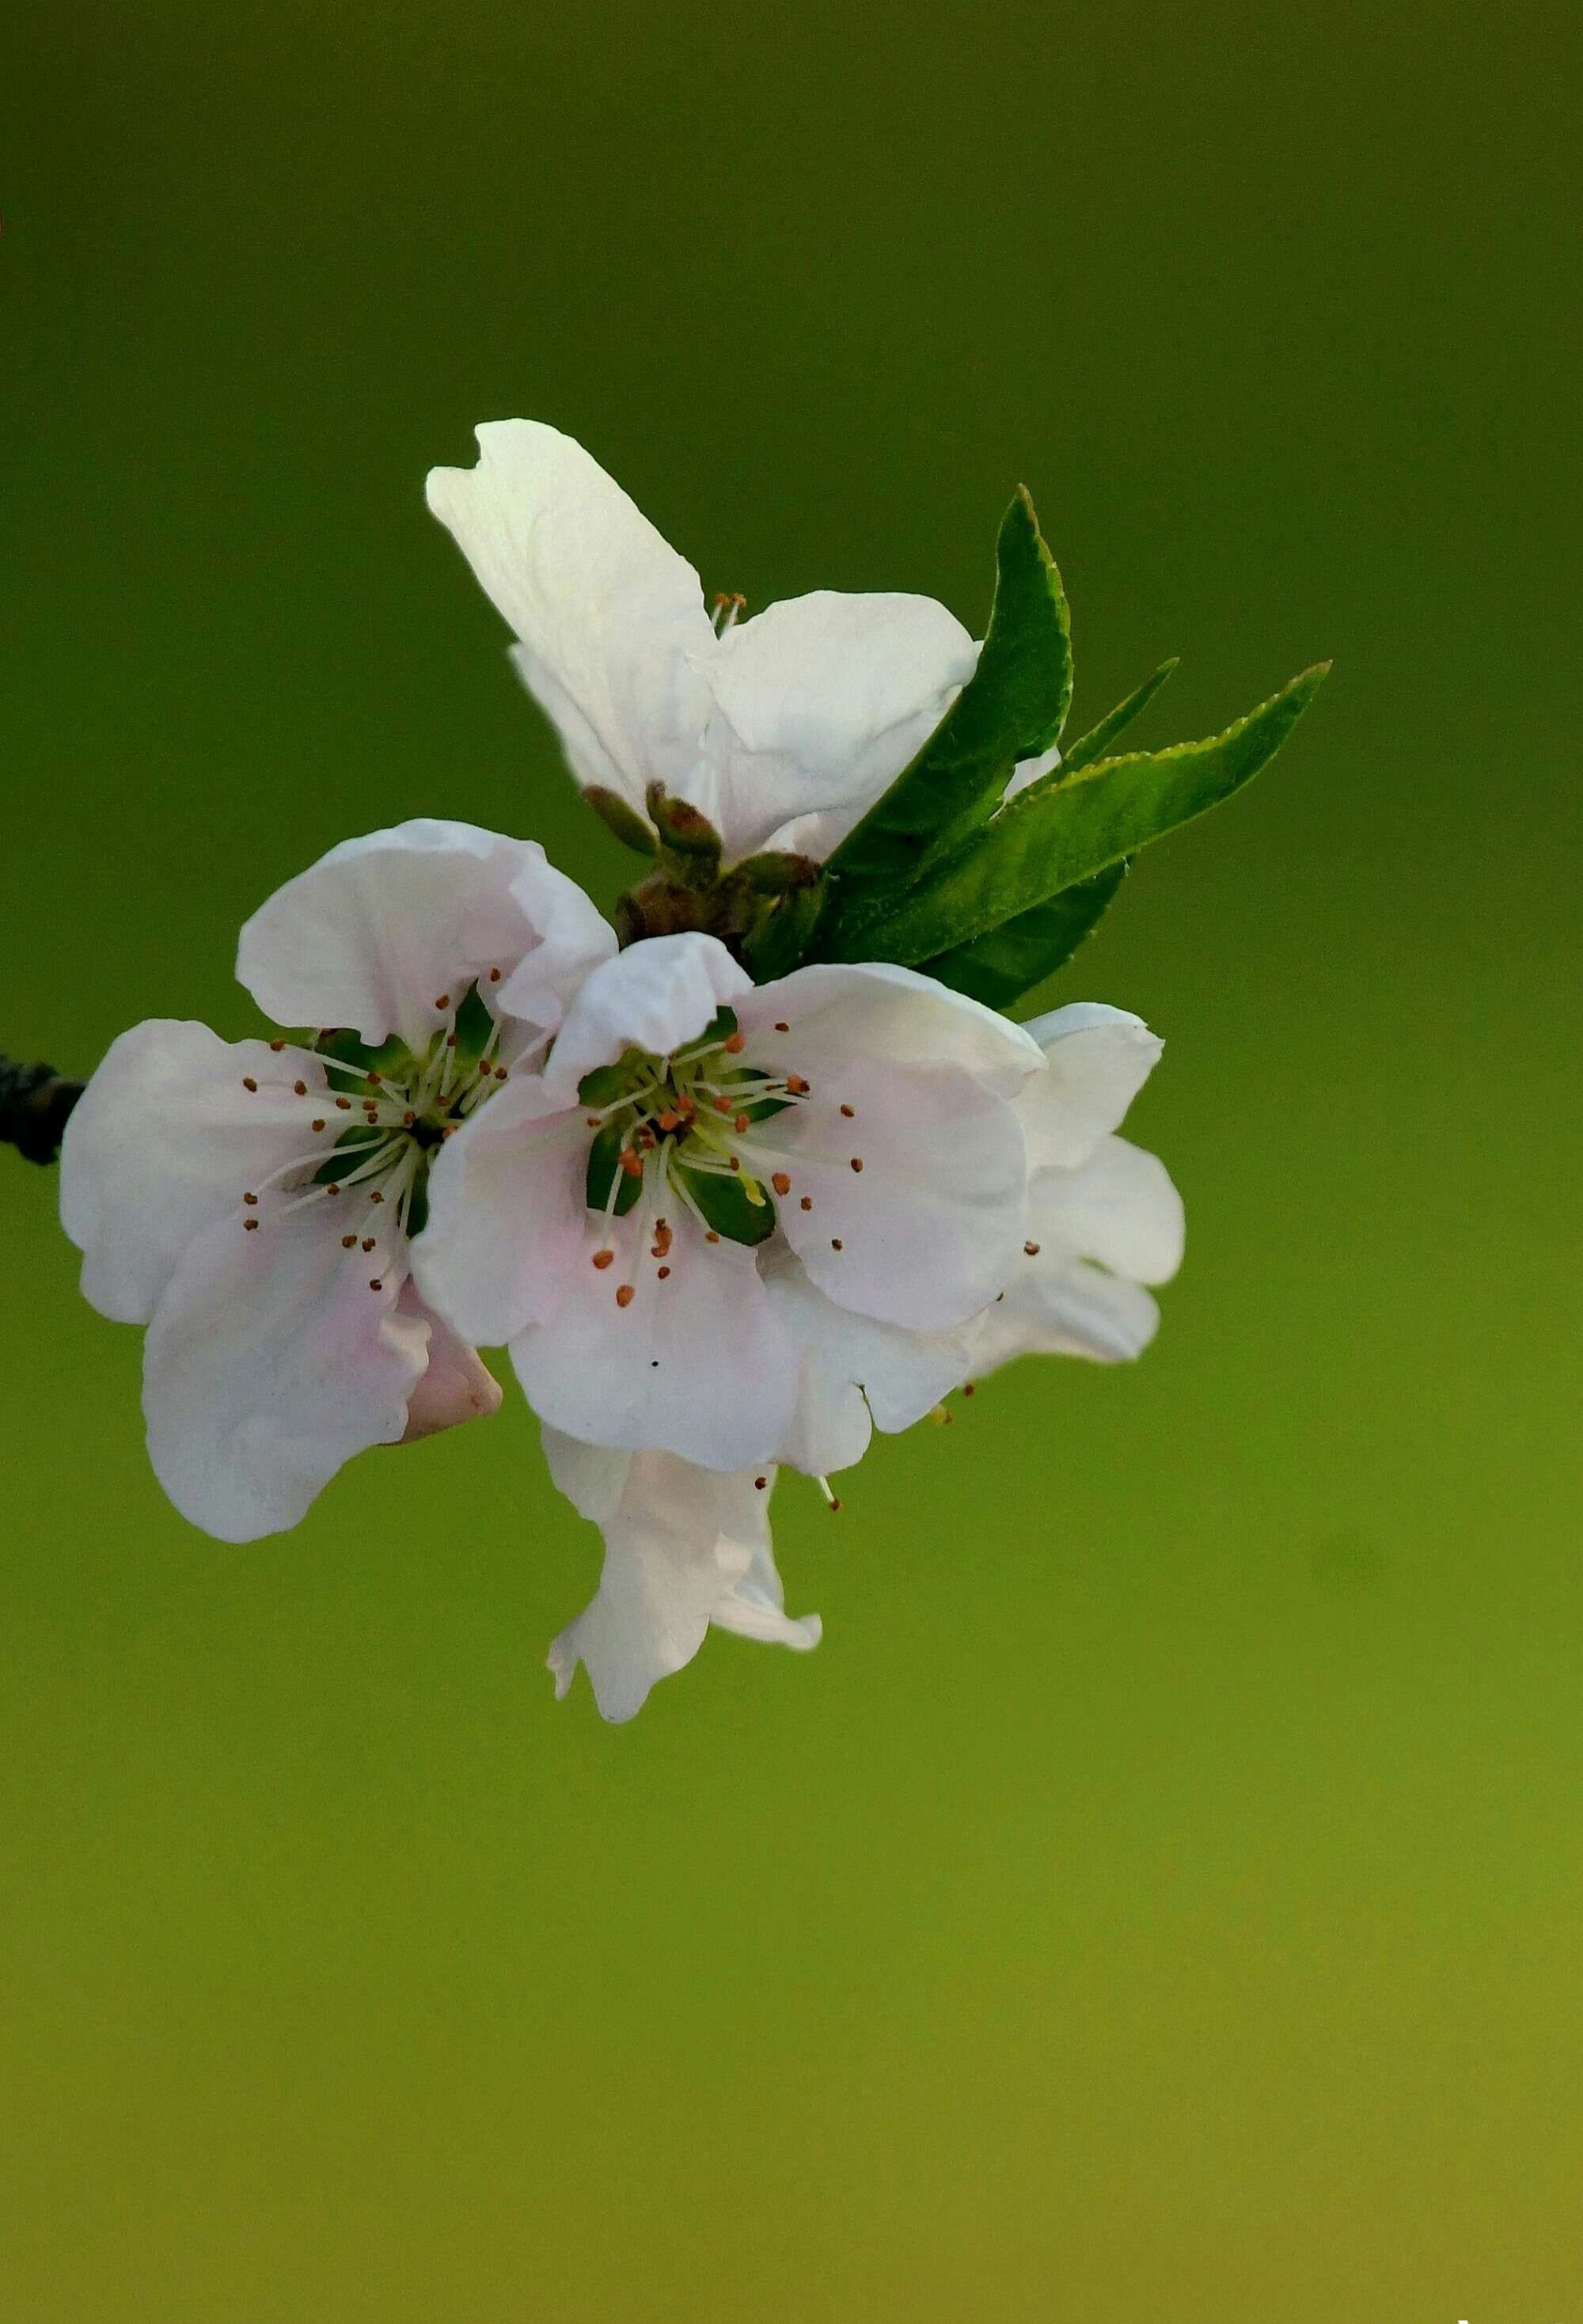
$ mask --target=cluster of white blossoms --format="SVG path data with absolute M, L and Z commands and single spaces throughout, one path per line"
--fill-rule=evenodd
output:
M 238 1543 L 291 1526 L 351 1456 L 493 1412 L 501 1394 L 476 1348 L 508 1347 L 559 1487 L 605 1537 L 599 1592 L 549 1652 L 560 1692 L 582 1662 L 608 1719 L 631 1716 L 656 1681 L 691 1659 L 711 1623 L 801 1648 L 817 1642 L 818 1618 L 788 1618 L 769 1543 L 768 1498 L 780 1465 L 824 1480 L 861 1458 L 872 1428 L 906 1429 L 961 1385 L 1028 1351 L 1118 1360 L 1140 1352 L 1158 1320 L 1149 1291 L 1180 1263 L 1182 1206 L 1163 1166 L 1115 1134 L 1160 1048 L 1136 1016 L 1081 1003 L 1024 1025 L 894 964 L 815 964 L 757 985 L 719 937 L 693 928 L 628 944 L 533 843 L 428 819 L 347 842 L 276 893 L 243 928 L 237 975 L 281 1035 L 230 1045 L 194 1022 L 148 1021 L 115 1041 L 67 1127 L 60 1206 L 97 1308 L 145 1327 L 144 1403 L 152 1461 L 173 1503 L 206 1531 Z M 516 634 L 519 669 L 557 728 L 575 776 L 641 808 L 655 782 L 709 816 L 732 858 L 768 844 L 824 855 L 905 765 L 973 670 L 975 645 L 943 607 L 916 596 L 815 594 L 716 631 L 695 576 L 580 447 L 548 428 L 517 421 L 481 429 L 478 467 L 434 475 L 429 497 Z

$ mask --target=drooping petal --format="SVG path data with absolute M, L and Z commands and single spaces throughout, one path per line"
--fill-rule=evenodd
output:
M 541 423 L 517 420 L 486 424 L 476 430 L 481 457 L 474 469 L 436 468 L 428 478 L 428 506 L 455 537 L 480 583 L 520 642 L 515 665 L 557 728 L 577 780 L 614 789 L 642 813 L 647 783 L 655 778 L 708 810 L 710 802 L 689 788 L 710 707 L 710 691 L 696 659 L 713 651 L 715 641 L 695 571 L 662 540 L 625 493 L 575 440 Z
M 755 1065 L 768 1061 L 807 1085 L 798 1102 L 738 1142 L 743 1159 L 768 1177 L 778 1167 L 791 1186 L 779 1212 L 782 1231 L 815 1284 L 839 1305 L 883 1322 L 926 1332 L 953 1327 L 992 1299 L 1005 1282 L 1026 1231 L 1026 1168 L 1024 1135 L 1010 1097 L 1044 1062 L 1035 1044 L 1000 1017 L 907 971 L 870 966 L 803 969 L 738 1005 Z
M 1019 1282 L 976 1325 L 972 1377 L 980 1378 L 1019 1356 L 1035 1353 L 1072 1355 L 1102 1362 L 1121 1362 L 1139 1356 L 1155 1335 L 1159 1321 L 1158 1306 L 1147 1289 L 1083 1260 L 1068 1259 Z
M 1029 1189 L 1029 1239 L 1096 1261 L 1116 1274 L 1149 1285 L 1169 1282 L 1181 1266 L 1184 1240 L 1184 1212 L 1181 1196 L 1159 1158 L 1118 1137 L 1107 1137 L 1080 1169 L 1040 1172 Z
M 376 1279 L 361 1250 L 342 1251 L 336 1207 L 321 1202 L 247 1233 L 238 1215 L 209 1227 L 188 1247 L 154 1314 L 144 1348 L 144 1406 L 151 1460 L 170 1499 L 189 1520 L 224 1541 L 244 1542 L 291 1526 L 342 1465 L 366 1446 L 400 1442 L 408 1426 L 410 1404 L 428 1360 L 428 1325 L 400 1305 L 401 1273 L 391 1266 Z
M 975 1353 L 971 1324 L 943 1333 L 907 1332 L 860 1316 L 834 1304 L 811 1283 L 800 1263 L 787 1254 L 766 1269 L 769 1291 L 801 1355 L 797 1405 L 780 1451 L 781 1462 L 810 1474 L 823 1475 L 854 1464 L 867 1449 L 874 1425 L 888 1434 L 913 1425 L 971 1374 Z
M 588 1135 L 580 1109 L 566 1109 L 536 1074 L 512 1079 L 446 1141 L 435 1158 L 429 1178 L 428 1222 L 411 1248 L 412 1275 L 424 1298 L 468 1342 L 503 1346 L 525 1327 L 553 1315 L 582 1261 L 586 1232 L 585 1173 Z
M 633 945 L 594 971 L 582 985 L 563 1025 L 545 1072 L 546 1084 L 566 1105 L 575 1102 L 579 1082 L 592 1068 L 616 1061 L 629 1046 L 663 1057 L 704 1032 L 721 1007 L 752 991 L 751 980 L 716 938 L 695 931 L 647 939 Z
M 587 1669 L 602 1714 L 615 1722 L 633 1717 L 658 1680 L 681 1668 L 695 1656 L 711 1623 L 801 1650 L 815 1646 L 822 1631 L 818 1618 L 787 1618 L 770 1547 L 768 1506 L 773 1471 L 729 1476 L 701 1470 L 662 1452 L 609 1455 L 602 1464 L 548 1427 L 543 1434 L 553 1475 L 580 1505 L 598 1512 L 606 1542 L 600 1589 L 591 1604 L 553 1643 L 548 1659 L 559 1697 L 567 1692 L 579 1660 Z
M 584 974 L 615 950 L 615 936 L 576 886 L 548 863 L 540 846 L 457 823 L 423 818 L 343 843 L 275 893 L 245 924 L 238 945 L 237 976 L 267 1014 L 281 1024 L 347 1027 L 375 1046 L 394 1032 L 417 1050 L 426 1046 L 469 982 L 518 970 L 516 1013 L 551 1031 Z
M 1027 1136 L 1030 1168 L 1074 1167 L 1086 1160 L 1102 1139 L 1117 1129 L 1159 1056 L 1164 1045 L 1137 1016 L 1098 1003 L 1077 1003 L 1031 1020 L 1025 1029 L 1043 1049 L 1050 1070 L 1029 1082 L 1018 1104 Z
M 703 659 L 718 708 L 704 741 L 728 856 L 759 848 L 789 820 L 822 810 L 860 814 L 911 760 L 973 671 L 978 650 L 968 632 L 943 606 L 926 597 L 900 594 L 847 595 L 823 590 L 772 605 L 729 631 Z
M 155 1019 L 129 1029 L 113 1044 L 68 1121 L 60 1157 L 60 1213 L 65 1232 L 83 1253 L 82 1290 L 92 1305 L 115 1321 L 147 1323 L 189 1243 L 207 1228 L 239 1211 L 244 1194 L 313 1143 L 293 1082 L 302 1080 L 316 1095 L 327 1088 L 322 1061 L 294 1047 L 276 1054 L 262 1040 L 227 1044 L 199 1022 Z
M 492 1416 L 502 1406 L 503 1391 L 474 1347 L 460 1338 L 421 1298 L 411 1281 L 404 1284 L 398 1305 L 400 1315 L 414 1317 L 428 1326 L 427 1366 L 411 1394 L 401 1443 L 411 1443 L 473 1418 Z
M 581 1260 L 555 1314 L 512 1340 L 511 1354 L 525 1394 L 542 1421 L 587 1443 L 627 1450 L 661 1450 L 713 1470 L 734 1470 L 772 1458 L 790 1420 L 797 1381 L 797 1359 L 758 1272 L 752 1251 L 730 1241 L 706 1243 L 704 1229 L 686 1209 L 673 1203 L 666 1215 L 669 1244 L 656 1257 L 654 1211 L 645 1203 L 624 1219 L 588 1218 Z M 605 1249 L 615 1253 L 609 1265 L 593 1264 Z

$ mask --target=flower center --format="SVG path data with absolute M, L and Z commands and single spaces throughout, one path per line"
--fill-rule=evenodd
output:
M 777 1204 L 792 1196 L 799 1157 L 774 1141 L 773 1117 L 812 1100 L 810 1083 L 783 1064 L 761 1065 L 749 1056 L 733 1012 L 722 1008 L 699 1038 L 664 1058 L 630 1047 L 617 1062 L 584 1075 L 578 1092 L 593 1137 L 587 1159 L 587 1204 L 608 1222 L 644 1204 L 637 1242 L 657 1263 L 657 1279 L 667 1279 L 673 1231 L 664 1212 L 672 1205 L 692 1212 L 712 1244 L 725 1240 L 751 1247 L 768 1239 L 778 1223 Z M 595 1269 L 612 1266 L 616 1251 L 605 1241 L 592 1255 Z M 632 1283 L 616 1286 L 616 1304 L 628 1306 L 636 1294 Z M 805 1212 L 814 1206 L 810 1194 L 796 1195 Z M 840 1111 L 851 1119 L 856 1110 L 844 1103 Z M 861 1157 L 853 1156 L 851 1167 L 861 1171 Z
M 325 1028 L 309 1046 L 324 1065 L 327 1086 L 314 1088 L 299 1078 L 293 1084 L 309 1145 L 243 1194 L 244 1230 L 253 1232 L 319 1202 L 335 1202 L 343 1218 L 342 1249 L 360 1251 L 371 1261 L 370 1289 L 382 1290 L 386 1268 L 404 1259 L 406 1242 L 422 1229 L 428 1212 L 427 1185 L 433 1154 L 509 1075 L 498 1060 L 500 1026 L 474 982 L 463 991 L 436 996 L 436 1028 L 421 1049 L 392 1038 L 376 1050 L 345 1030 Z M 279 1056 L 290 1046 L 281 1037 L 269 1046 Z M 249 1075 L 243 1084 L 251 1093 L 263 1084 Z

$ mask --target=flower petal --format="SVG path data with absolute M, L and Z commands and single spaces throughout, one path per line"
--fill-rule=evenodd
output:
M 151 1460 L 170 1500 L 191 1522 L 221 1539 L 241 1543 L 287 1528 L 301 1518 L 320 1489 L 348 1459 L 369 1445 L 400 1442 L 408 1425 L 409 1404 L 427 1365 L 428 1325 L 400 1307 L 401 1273 L 387 1263 L 379 1291 L 372 1290 L 368 1259 L 340 1249 L 338 1212 L 323 1203 L 251 1234 L 235 1217 L 207 1228 L 188 1248 L 151 1322 L 144 1349 L 144 1406 Z
M 553 1643 L 548 1659 L 560 1697 L 567 1692 L 579 1660 L 587 1669 L 602 1714 L 614 1722 L 633 1717 L 658 1680 L 683 1667 L 696 1653 L 711 1623 L 805 1651 L 819 1641 L 819 1618 L 787 1618 L 770 1547 L 768 1506 L 772 1472 L 732 1475 L 713 1473 L 659 1452 L 609 1456 L 601 1480 L 581 1448 L 546 1428 L 545 1445 L 557 1482 L 602 1512 L 605 1554 L 600 1588 L 590 1606 Z
M 780 825 L 815 811 L 844 811 L 854 820 L 916 754 L 974 669 L 978 650 L 968 632 L 944 607 L 926 597 L 902 594 L 847 595 L 823 590 L 777 604 L 730 630 L 703 659 L 718 708 L 704 743 L 713 775 L 728 856 L 760 848 Z
M 411 1248 L 412 1274 L 424 1298 L 466 1342 L 487 1346 L 503 1345 L 527 1326 L 553 1315 L 583 1258 L 586 1231 L 585 1172 L 588 1136 L 581 1110 L 565 1108 L 537 1075 L 523 1075 L 499 1091 L 440 1148 L 429 1175 L 428 1222 Z
M 798 1401 L 779 1453 L 782 1463 L 820 1476 L 854 1464 L 867 1450 L 873 1425 L 891 1434 L 914 1425 L 971 1374 L 975 1352 L 971 1324 L 949 1332 L 924 1333 L 873 1322 L 836 1305 L 811 1283 L 799 1262 L 787 1253 L 767 1274 L 770 1293 L 787 1331 L 801 1351 Z
M 60 1159 L 60 1212 L 65 1232 L 83 1252 L 82 1291 L 93 1307 L 115 1321 L 147 1323 L 185 1249 L 200 1231 L 239 1211 L 243 1194 L 311 1144 L 295 1079 L 321 1093 L 327 1083 L 322 1061 L 294 1047 L 276 1054 L 262 1040 L 226 1044 L 200 1022 L 154 1019 L 133 1028 L 114 1042 L 67 1123 Z
M 881 1321 L 926 1332 L 955 1326 L 995 1297 L 1008 1278 L 1026 1231 L 1026 1163 L 1022 1127 L 1009 1098 L 1043 1060 L 1021 1028 L 906 970 L 867 965 L 806 969 L 759 991 L 738 1008 L 755 1064 L 768 1057 L 808 1084 L 808 1095 L 737 1143 L 743 1158 L 768 1177 L 778 1164 L 792 1187 L 779 1212 L 782 1231 L 815 1284 L 839 1305 Z
M 1158 1330 L 1158 1306 L 1149 1293 L 1137 1285 L 1080 1259 L 1065 1259 L 1019 1283 L 976 1324 L 972 1377 L 979 1378 L 1026 1353 L 1065 1354 L 1110 1363 L 1140 1356 Z
M 679 1204 L 670 1210 L 667 1277 L 660 1280 L 649 1238 L 655 1229 L 649 1206 L 643 1203 L 625 1219 L 588 1219 L 580 1263 L 555 1314 L 515 1337 L 511 1351 L 525 1393 L 541 1420 L 586 1443 L 629 1450 L 659 1450 L 713 1470 L 735 1470 L 772 1457 L 788 1425 L 796 1390 L 797 1360 L 759 1274 L 752 1251 L 728 1241 L 708 1244 L 702 1226 Z M 605 1248 L 617 1256 L 603 1268 L 591 1262 Z M 617 1293 L 630 1286 L 632 1297 L 619 1305 Z
M 428 506 L 455 537 L 480 583 L 520 642 L 513 661 L 558 732 L 573 772 L 582 784 L 611 787 L 642 813 L 646 784 L 656 778 L 687 797 L 710 706 L 709 689 L 693 658 L 712 653 L 715 642 L 695 571 L 667 545 L 625 493 L 575 440 L 541 423 L 515 420 L 485 424 L 476 430 L 481 458 L 473 469 L 436 468 L 428 478 Z
M 503 1391 L 474 1347 L 459 1338 L 437 1314 L 423 1302 L 410 1280 L 403 1286 L 398 1305 L 400 1315 L 415 1317 L 428 1327 L 427 1366 L 410 1399 L 402 1443 L 411 1443 L 473 1418 L 493 1416 L 502 1406 Z
M 538 844 L 509 838 L 465 824 L 419 818 L 342 844 L 276 892 L 244 925 L 238 947 L 237 975 L 263 1010 L 280 1024 L 349 1027 L 373 1045 L 395 1033 L 415 1048 L 425 1047 L 447 1013 L 436 1003 L 456 1000 L 467 983 L 494 969 L 512 977 L 512 1013 L 552 1032 L 581 977 L 616 949 L 614 934 L 575 885 L 549 865 Z
M 1088 1158 L 1102 1138 L 1117 1129 L 1161 1054 L 1163 1044 L 1137 1016 L 1098 1003 L 1072 1004 L 1030 1021 L 1025 1028 L 1045 1052 L 1050 1070 L 1029 1083 L 1018 1106 L 1027 1135 L 1030 1168 L 1077 1167 Z
M 640 940 L 591 973 L 571 1006 L 545 1071 L 545 1083 L 566 1105 L 575 1102 L 580 1080 L 594 1067 L 614 1062 L 629 1046 L 662 1057 L 703 1033 L 721 1007 L 752 991 L 751 980 L 716 938 L 695 931 Z

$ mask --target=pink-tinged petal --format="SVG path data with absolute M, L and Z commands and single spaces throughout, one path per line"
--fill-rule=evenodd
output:
M 855 1464 L 867 1449 L 873 1425 L 890 1434 L 915 1425 L 972 1371 L 975 1351 L 971 1324 L 945 1333 L 910 1333 L 854 1314 L 824 1297 L 788 1252 L 766 1271 L 770 1295 L 800 1352 L 799 1393 L 793 1420 L 779 1451 L 782 1463 L 819 1476 Z
M 1025 1029 L 1037 1042 L 1048 1061 L 1048 1072 L 1029 1081 L 1019 1105 L 1028 1141 L 1030 1168 L 1078 1167 L 1089 1157 L 1101 1139 L 1116 1130 L 1162 1052 L 1163 1043 L 1137 1016 L 1098 1003 L 1072 1004 L 1031 1021 Z
M 630 1046 L 660 1057 L 686 1045 L 704 1030 L 720 1008 L 753 991 L 750 979 L 714 936 L 691 932 L 639 941 L 593 972 L 577 992 L 545 1069 L 545 1082 L 567 1105 L 575 1102 L 580 1080 L 594 1067 L 615 1062 Z
M 399 1443 L 408 1427 L 410 1404 L 428 1361 L 428 1326 L 400 1308 L 401 1270 L 386 1259 L 381 1277 L 370 1276 L 378 1259 L 341 1249 L 336 1206 L 319 1202 L 248 1233 L 238 1217 L 208 1228 L 189 1246 L 150 1323 L 144 1351 L 144 1406 L 151 1460 L 170 1499 L 191 1522 L 223 1540 L 244 1542 L 295 1526 L 341 1465 L 369 1445 Z
M 245 924 L 239 941 L 237 976 L 267 1014 L 281 1024 L 347 1027 L 373 1045 L 395 1033 L 416 1049 L 425 1047 L 470 982 L 496 996 L 515 971 L 513 1013 L 550 1032 L 585 973 L 615 951 L 615 936 L 578 888 L 548 864 L 538 844 L 509 838 L 465 824 L 419 819 L 344 843 L 276 892 Z
M 589 1135 L 581 1109 L 566 1109 L 537 1075 L 514 1077 L 446 1141 L 435 1158 L 428 1182 L 428 1222 L 410 1250 L 414 1279 L 425 1300 L 465 1340 L 476 1345 L 502 1346 L 526 1327 L 555 1314 L 582 1262 L 585 1234 L 585 1176 Z
M 308 1119 L 312 1110 L 293 1086 L 300 1080 L 312 1096 L 323 1097 L 327 1081 L 321 1061 L 293 1047 L 276 1053 L 262 1040 L 226 1044 L 201 1023 L 148 1019 L 115 1041 L 67 1123 L 60 1160 L 60 1211 L 66 1233 L 83 1253 L 82 1290 L 92 1305 L 115 1321 L 147 1323 L 184 1251 L 201 1231 L 240 1210 L 244 1195 L 314 1143 Z
M 400 1315 L 413 1318 L 428 1326 L 427 1365 L 410 1397 L 401 1443 L 411 1443 L 471 1419 L 493 1416 L 502 1406 L 503 1391 L 474 1347 L 464 1341 L 423 1301 L 410 1280 L 403 1287 L 398 1305 Z
M 797 1382 L 797 1356 L 770 1302 L 750 1250 L 725 1240 L 712 1245 L 687 1209 L 673 1200 L 665 1210 L 668 1240 L 658 1256 L 655 1210 L 648 1204 L 607 1224 L 589 1214 L 580 1264 L 558 1308 L 548 1321 L 520 1333 L 511 1344 L 518 1378 L 540 1420 L 586 1443 L 632 1451 L 666 1451 L 712 1470 L 733 1470 L 771 1458 L 790 1421 Z M 605 1266 L 593 1263 L 604 1250 L 615 1254 Z
M 696 572 L 664 541 L 627 495 L 573 439 L 541 423 L 515 420 L 486 424 L 476 430 L 481 458 L 473 469 L 436 468 L 428 478 L 428 505 L 456 540 L 481 585 L 520 641 L 515 665 L 558 732 L 578 782 L 612 788 L 641 814 L 647 783 L 656 779 L 709 810 L 693 786 L 712 697 L 695 659 L 713 652 L 714 641 Z
M 598 1508 L 606 1546 L 600 1588 L 590 1606 L 553 1643 L 548 1659 L 559 1697 L 567 1692 L 579 1661 L 587 1669 L 601 1712 L 610 1721 L 634 1716 L 656 1682 L 683 1667 L 697 1652 L 711 1624 L 805 1651 L 818 1643 L 819 1618 L 787 1618 L 770 1545 L 768 1508 L 773 1470 L 722 1476 L 662 1452 L 644 1452 L 590 1467 L 586 1447 L 577 1447 L 547 1428 L 544 1440 L 553 1475 L 582 1504 Z
M 759 849 L 791 818 L 831 811 L 855 819 L 916 754 L 974 669 L 979 649 L 946 608 L 925 597 L 901 594 L 847 595 L 823 590 L 775 604 L 733 627 L 702 659 L 718 707 L 704 741 L 729 856 Z
M 1059 1260 L 1017 1282 L 980 1320 L 976 1327 L 972 1377 L 980 1378 L 1023 1354 L 1067 1354 L 1104 1363 L 1135 1360 L 1149 1345 L 1159 1325 L 1158 1306 L 1149 1292 L 1127 1279 L 1109 1274 L 1085 1259 Z
M 1039 1172 L 1029 1189 L 1029 1236 L 1042 1244 L 1096 1261 L 1112 1272 L 1148 1285 L 1169 1282 L 1181 1266 L 1184 1242 L 1184 1212 L 1181 1196 L 1159 1158 L 1118 1137 L 1106 1138 L 1080 1169 Z
M 1025 1140 L 1011 1098 L 1044 1064 L 1038 1047 L 1003 1019 L 905 970 L 866 966 L 805 969 L 738 1003 L 750 1062 L 803 1084 L 795 1104 L 737 1142 L 743 1159 L 767 1179 L 778 1171 L 791 1185 L 778 1209 L 782 1231 L 815 1284 L 838 1304 L 880 1321 L 923 1332 L 952 1328 L 996 1296 L 1025 1233 L 1026 1179 Z

